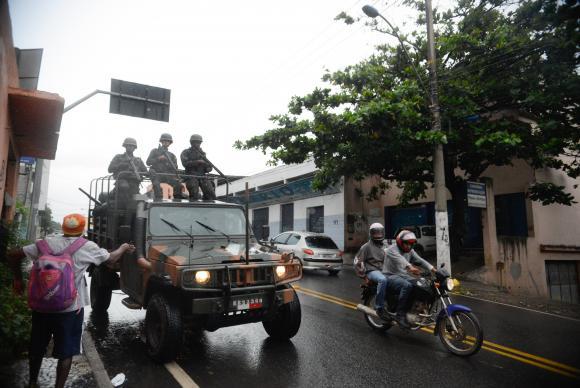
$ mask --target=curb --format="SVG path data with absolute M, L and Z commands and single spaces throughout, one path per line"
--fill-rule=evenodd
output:
M 104 367 L 104 365 L 97 351 L 93 340 L 91 334 L 87 331 L 83 331 L 82 341 L 84 352 L 88 362 L 92 369 L 95 380 L 97 384 L 98 388 L 111 388 L 112 386 L 110 379 Z

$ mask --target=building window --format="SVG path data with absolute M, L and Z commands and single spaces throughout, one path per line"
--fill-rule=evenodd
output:
M 495 206 L 497 235 L 504 236 L 509 236 L 528 237 L 528 229 L 526 213 L 526 200 L 524 192 L 511 194 L 499 195 L 495 196 Z
M 320 206 L 314 207 L 307 208 L 307 230 L 311 232 L 322 233 L 324 232 L 324 206 Z
M 281 205 L 281 232 L 289 231 L 293 230 L 294 226 L 294 204 L 292 203 L 290 204 L 285 204 Z
M 565 302 L 579 304 L 578 264 L 578 261 L 546 261 L 546 274 L 548 287 L 551 299 L 557 300 Z

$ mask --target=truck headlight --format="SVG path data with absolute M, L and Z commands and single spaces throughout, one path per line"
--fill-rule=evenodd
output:
M 286 273 L 286 266 L 277 266 L 275 270 L 278 278 L 283 278 Z
M 197 271 L 195 274 L 195 280 L 198 284 L 203 285 L 207 284 L 209 282 L 210 278 L 210 272 L 205 270 L 201 270 L 203 271 Z

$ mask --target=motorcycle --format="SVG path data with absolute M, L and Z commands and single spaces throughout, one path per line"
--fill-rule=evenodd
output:
M 483 342 L 483 331 L 478 320 L 469 307 L 452 303 L 449 294 L 456 284 L 448 272 L 443 267 L 434 274 L 430 272 L 421 274 L 421 277 L 413 280 L 413 289 L 410 297 L 407 318 L 412 331 L 434 326 L 433 334 L 439 337 L 445 348 L 453 354 L 464 357 L 473 355 L 479 351 Z M 379 317 L 374 308 L 376 293 L 376 284 L 365 277 L 361 289 L 361 295 L 362 303 L 357 305 L 357 309 L 365 314 L 365 320 L 373 330 L 384 332 L 388 330 L 396 324 L 396 314 L 398 295 L 387 290 L 385 301 L 387 315 L 383 318 Z

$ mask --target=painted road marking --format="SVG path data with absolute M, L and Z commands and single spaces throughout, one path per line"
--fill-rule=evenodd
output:
M 164 366 L 180 385 L 185 388 L 200 388 L 189 375 L 174 361 L 171 362 L 167 363 Z
M 483 342 L 482 349 L 531 365 L 565 376 L 576 379 L 580 379 L 580 369 L 564 364 L 538 356 L 531 354 L 512 348 L 484 340 Z M 331 295 L 308 289 L 296 285 L 292 287 L 296 290 L 310 296 L 334 303 L 352 309 L 356 309 L 357 304 Z M 421 328 L 422 331 L 433 334 L 433 329 L 429 328 Z

